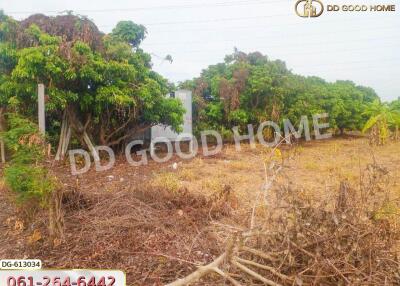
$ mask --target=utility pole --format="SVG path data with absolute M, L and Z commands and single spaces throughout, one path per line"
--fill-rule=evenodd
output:
M 44 137 L 45 133 L 45 88 L 43 84 L 39 84 L 38 87 L 38 116 L 39 128 L 40 132 Z

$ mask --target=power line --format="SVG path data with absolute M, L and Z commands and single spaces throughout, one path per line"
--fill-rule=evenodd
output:
M 171 32 L 208 32 L 212 31 L 213 32 L 218 31 L 218 28 L 222 28 L 223 31 L 228 31 L 232 30 L 233 31 L 245 29 L 253 29 L 260 28 L 264 31 L 276 31 L 279 30 L 280 32 L 282 27 L 299 26 L 299 21 L 294 23 L 289 23 L 272 25 L 268 23 L 247 25 L 246 26 L 242 25 L 238 26 L 220 27 L 206 28 L 202 27 L 202 28 L 175 29 L 159 29 L 151 28 L 151 32 L 161 32 L 166 33 Z M 341 23 L 346 22 L 352 22 L 357 21 L 357 23 L 364 28 L 365 26 L 361 25 L 363 22 L 360 21 L 360 19 L 352 17 L 354 18 L 341 19 L 340 21 Z M 329 20 L 317 21 L 319 26 L 329 23 L 333 23 L 339 21 L 336 19 Z M 370 23 L 375 20 L 380 23 L 383 22 L 375 16 L 374 18 L 363 18 Z M 398 19 L 390 16 L 385 18 L 385 20 Z M 112 27 L 109 25 L 101 25 L 98 27 Z M 268 29 L 270 28 L 280 28 L 278 29 Z
M 296 55 L 294 56 L 309 55 L 313 55 L 328 54 L 332 52 L 330 51 L 325 50 L 316 52 L 314 51 L 310 52 L 290 53 L 285 53 L 285 56 L 291 56 Z M 340 52 L 352 52 L 367 51 L 371 49 L 377 49 L 374 47 L 368 47 L 364 48 L 350 49 L 344 49 L 338 51 Z M 382 48 L 398 47 L 398 44 L 386 45 L 381 45 L 381 43 L 379 47 Z M 190 60 L 190 63 L 204 63 L 205 60 L 209 61 L 207 60 L 209 59 L 206 59 L 202 60 Z
M 252 28 L 263 28 L 263 29 L 271 27 L 276 27 L 297 26 L 299 25 L 299 21 L 295 23 L 290 23 L 271 25 L 268 22 L 268 26 L 262 26 L 258 24 L 257 26 L 253 25 L 242 26 L 235 26 L 223 27 L 223 30 L 234 30 Z M 195 28 L 181 29 L 154 29 L 154 31 L 161 32 L 182 32 L 186 31 L 195 32 L 193 31 L 199 32 L 203 31 L 206 32 L 210 31 L 214 31 L 216 30 L 215 26 L 214 28 L 201 28 L 193 29 Z M 353 18 L 342 19 L 339 21 L 344 22 L 351 22 L 355 21 L 359 22 L 360 20 L 361 19 L 357 18 L 351 17 Z M 318 21 L 318 25 L 324 24 L 327 23 L 337 22 L 339 20 L 335 19 L 330 20 Z M 382 22 L 381 18 L 379 18 L 375 16 L 371 19 L 369 19 L 373 17 L 368 17 L 362 18 L 368 21 L 375 20 L 375 18 L 377 18 L 378 22 Z M 99 27 L 111 27 L 111 25 L 99 25 Z M 391 19 L 390 16 L 385 18 L 385 20 L 390 19 Z M 394 18 L 392 19 L 398 19 L 396 18 L 392 17 Z
M 247 20 L 255 20 L 287 16 L 292 16 L 295 14 L 293 13 L 289 14 L 280 14 L 260 16 L 244 17 L 236 17 L 217 19 L 199 20 L 181 21 L 163 22 L 159 22 L 143 24 L 146 26 L 160 26 L 170 25 L 193 24 L 211 23 L 222 22 L 238 21 Z M 10 12 L 7 14 L 13 14 L 24 13 L 28 14 L 33 13 L 59 13 L 59 11 L 53 11 L 21 12 L 16 11 L 14 12 Z M 289 23 L 291 24 L 276 25 L 277 27 L 294 25 L 298 25 L 300 23 Z M 109 27 L 114 27 L 114 25 L 98 25 L 98 27 L 106 28 Z M 277 3 L 282 3 L 282 0 L 278 1 L 273 1 L 267 2 L 264 4 Z M 355 20 L 359 21 L 359 18 L 352 17 L 351 19 L 340 20 L 342 21 L 351 20 Z M 317 23 L 322 25 L 323 23 L 337 21 L 336 19 L 332 21 L 323 21 Z M 96 10 L 77 10 L 78 12 L 87 11 L 98 11 Z M 103 10 L 97 10 L 100 11 L 112 11 L 112 9 L 105 9 Z M 157 7 L 147 7 L 149 10 Z M 130 9 L 120 9 L 122 11 L 126 11 Z M 246 28 L 241 26 L 235 28 Z M 187 31 L 193 31 L 195 30 L 189 29 Z M 239 2 L 247 2 L 245 1 L 236 1 Z M 255 1 L 262 1 L 260 0 L 252 0 Z M 223 2 L 222 4 L 229 2 Z M 200 31 L 205 29 L 199 29 Z M 167 7 L 165 6 L 159 6 L 162 7 Z M 138 9 L 142 9 L 142 8 L 135 8 Z M 119 10 L 118 8 L 114 10 Z M 247 27 L 252 27 L 251 25 Z M 147 9 L 147 8 L 143 8 L 143 9 Z M 246 1 L 252 1 L 248 0 Z
M 293 53 L 288 54 L 290 55 L 314 55 L 329 54 L 333 52 L 325 50 L 323 51 L 313 52 L 309 52 Z M 340 50 L 336 50 L 336 52 L 352 52 L 367 51 L 371 49 L 376 49 L 376 47 L 368 47 L 364 48 L 346 49 Z M 384 47 L 388 48 L 391 47 L 397 47 L 398 45 L 399 44 L 386 45 L 382 45 L 380 42 L 379 44 L 379 48 Z
M 293 14 L 281 14 L 269 15 L 261 16 L 241 17 L 223 18 L 219 19 L 199 20 L 191 21 L 187 21 L 165 22 L 159 22 L 143 24 L 146 26 L 169 25 L 173 25 L 190 24 L 199 24 L 206 23 L 225 22 L 235 21 L 250 20 L 256 20 L 272 18 L 276 17 L 293 16 L 294 16 L 294 12 Z M 109 25 L 102 25 L 98 27 L 112 27 Z M 360 19 L 354 18 L 352 19 L 356 20 Z M 336 18 L 335 22 L 339 21 Z M 323 22 L 320 22 L 317 24 L 323 23 Z M 300 23 L 296 23 L 297 26 Z M 323 21 L 325 22 L 329 22 L 327 21 Z M 284 26 L 286 25 L 282 25 L 280 26 Z
M 293 14 L 280 14 L 260 16 L 244 17 L 234 17 L 218 19 L 199 20 L 189 21 L 159 22 L 143 24 L 145 26 L 161 26 L 187 24 L 203 24 L 219 22 L 226 22 L 248 20 L 256 20 L 272 18 L 277 17 L 291 16 L 295 16 L 294 12 Z M 272 25 L 268 27 L 279 27 L 299 25 L 303 23 L 295 22 L 297 23 L 282 24 Z M 337 22 L 337 19 L 331 19 L 333 20 L 317 21 L 318 25 L 326 23 Z M 347 21 L 360 21 L 360 19 L 355 17 L 345 19 L 341 19 L 340 22 Z M 382 23 L 382 19 L 375 16 L 371 19 L 368 16 L 363 19 L 369 20 L 377 20 Z M 106 28 L 113 27 L 116 25 L 99 25 L 100 28 Z M 200 29 L 185 29 L 188 31 L 200 31 L 205 30 L 202 28 Z M 167 29 L 169 30 L 157 30 L 160 31 L 166 32 L 173 31 L 181 31 L 181 29 L 177 30 L 173 30 Z M 392 18 L 397 19 L 395 15 L 385 17 L 386 20 Z M 303 20 L 296 16 L 297 17 L 293 19 Z M 213 28 L 208 30 L 211 31 L 216 30 Z M 240 26 L 235 28 L 241 28 L 245 26 Z M 313 23 L 311 22 L 302 22 L 305 23 Z M 251 28 L 253 26 L 247 26 Z
M 328 69 L 324 68 L 322 69 L 317 66 L 311 66 L 313 65 L 300 67 L 301 70 L 301 68 L 310 67 L 311 67 L 310 71 L 307 73 L 320 73 L 326 71 L 332 70 L 337 71 L 351 71 L 351 72 L 359 70 L 372 70 L 383 69 L 381 68 L 387 69 L 388 67 L 397 66 L 399 65 L 399 62 L 395 62 L 389 59 L 387 60 L 391 62 L 389 63 L 385 63 L 385 65 L 383 66 L 371 66 L 368 62 L 364 62 L 363 64 L 368 64 L 370 65 L 364 66 L 353 65 L 351 66 L 340 66 L 342 67 L 337 66 L 333 66 Z M 298 73 L 294 70 L 298 70 L 300 69 L 297 67 L 289 69 L 293 72 Z M 305 73 L 304 69 L 301 73 Z M 317 70 L 312 68 L 317 67 Z
M 295 48 L 304 47 L 302 46 L 312 45 L 316 45 L 316 43 L 319 45 L 324 44 L 328 44 L 345 43 L 347 44 L 355 42 L 359 42 L 375 40 L 395 39 L 399 39 L 398 38 L 392 37 L 385 37 L 381 38 L 373 38 L 355 39 L 344 41 L 324 41 L 326 42 L 318 41 L 313 41 L 315 42 L 310 41 L 307 45 L 306 44 L 300 45 L 296 45 Z M 214 49 L 208 50 L 203 49 L 199 50 L 187 50 L 181 51 L 178 53 L 183 54 L 199 53 L 204 52 L 212 52 L 225 51 L 225 49 Z M 259 48 L 268 48 L 272 46 L 265 46 L 263 47 L 256 47 Z M 278 45 L 275 47 L 279 47 L 283 45 Z
M 186 44 L 200 44 L 205 42 L 203 41 L 191 41 L 181 42 L 173 41 L 173 42 L 151 43 L 144 45 L 148 47 L 155 46 L 159 46 L 175 44 L 179 45 Z M 238 38 L 236 35 L 235 39 L 223 39 L 217 40 L 207 41 L 207 43 L 213 43 L 218 42 L 216 43 L 225 42 L 231 42 L 240 40 L 253 39 L 266 39 L 271 40 L 271 37 L 267 36 L 259 37 L 254 37 L 254 36 L 243 38 Z M 374 31 L 385 30 L 389 28 L 388 30 L 395 28 L 398 29 L 398 28 L 391 25 L 392 26 L 388 26 L 376 27 L 374 29 L 370 29 L 367 31 Z M 308 33 L 307 35 L 307 39 L 312 39 L 312 36 L 321 36 L 321 33 L 317 33 L 313 34 Z M 365 30 L 365 28 L 361 28 L 363 29 L 349 29 L 343 30 L 346 32 L 351 32 Z M 304 35 L 301 35 L 297 38 L 304 38 Z M 272 45 L 275 46 L 281 46 L 279 45 Z M 278 33 L 278 30 L 274 30 L 277 31 Z
M 167 22 L 163 22 L 149 23 L 145 25 L 147 26 L 168 25 L 175 25 L 188 24 L 209 23 L 224 22 L 235 21 L 250 20 L 259 19 L 263 19 L 276 17 L 289 16 L 293 14 L 277 14 L 275 15 L 260 16 L 244 17 L 237 17 L 227 18 L 215 19 L 205 20 L 185 21 Z
M 274 15 L 257 16 L 245 17 L 240 17 L 222 18 L 218 19 L 198 20 L 180 21 L 162 22 L 158 22 L 143 24 L 146 26 L 174 25 L 189 24 L 213 23 L 220 22 L 240 21 L 245 20 L 253 20 L 270 18 L 277 17 L 290 16 L 293 14 L 276 14 Z M 107 27 L 114 27 L 114 25 L 99 25 L 98 27 L 106 28 Z M 35 12 L 38 13 L 53 13 L 50 11 L 43 11 L 41 12 Z M 7 13 L 10 14 L 12 13 Z
M 98 9 L 78 10 L 74 10 L 74 12 L 79 13 L 99 13 L 122 12 L 147 11 L 160 10 L 188 9 L 200 8 L 215 7 L 240 6 L 250 4 L 263 5 L 275 3 L 282 3 L 282 0 L 278 1 L 253 0 L 245 0 L 243 1 L 239 1 L 219 2 L 207 4 L 196 4 L 174 5 L 156 6 L 148 7 L 126 8 L 118 8 Z M 23 14 L 46 13 L 62 13 L 66 11 L 46 10 L 48 11 L 12 11 L 7 13 L 11 15 L 14 14 Z
M 260 16 L 244 17 L 239 17 L 223 18 L 219 19 L 199 20 L 182 21 L 166 22 L 159 22 L 142 24 L 145 26 L 162 26 L 171 25 L 192 24 L 203 24 L 207 23 L 226 22 L 234 21 L 251 20 L 255 20 L 271 18 L 276 17 L 289 16 L 293 14 L 277 14 L 275 15 Z M 100 25 L 97 27 L 102 28 L 106 28 L 115 27 L 115 25 Z
M 354 64 L 363 63 L 370 64 L 374 62 L 384 62 L 388 61 L 396 63 L 395 61 L 398 60 L 400 60 L 400 58 L 388 58 L 384 59 L 380 59 L 366 60 L 353 61 L 339 62 L 329 63 L 314 65 L 310 64 L 297 66 L 301 68 L 304 67 L 311 67 L 313 68 L 318 67 L 316 68 L 321 67 L 330 66 L 330 68 L 334 68 L 334 65 L 341 64 Z

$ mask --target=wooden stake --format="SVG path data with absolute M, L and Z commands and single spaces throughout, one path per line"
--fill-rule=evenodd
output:
M 1 163 L 4 164 L 6 163 L 5 156 L 5 147 L 4 142 L 2 138 L 0 138 L 0 150 Z

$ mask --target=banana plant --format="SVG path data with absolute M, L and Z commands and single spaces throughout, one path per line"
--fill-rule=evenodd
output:
M 382 103 L 378 100 L 376 100 L 368 106 L 363 114 L 369 116 L 369 119 L 364 126 L 362 132 L 364 133 L 368 131 L 370 132 L 370 143 L 373 145 L 384 145 L 392 132 L 395 133 L 395 136 L 398 136 L 398 132 L 400 125 L 400 111 L 386 103 Z

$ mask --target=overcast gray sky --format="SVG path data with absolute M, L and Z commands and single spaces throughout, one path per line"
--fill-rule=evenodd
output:
M 144 1 L 124 0 L 107 1 L 103 0 L 72 0 L 66 1 L 44 0 L 0 0 L 0 8 L 17 19 L 22 19 L 36 12 L 55 15 L 64 10 L 72 10 L 78 14 L 86 15 L 95 22 L 103 32 L 110 32 L 119 20 L 130 20 L 145 25 L 148 30 L 148 35 L 142 46 L 145 51 L 152 53 L 153 57 L 154 69 L 170 80 L 175 82 L 193 78 L 209 65 L 223 61 L 225 55 L 233 52 L 234 47 L 246 52 L 259 51 L 273 59 L 283 59 L 293 72 L 304 75 L 316 75 L 330 81 L 341 79 L 348 79 L 362 85 L 373 87 L 384 100 L 393 100 L 400 96 L 400 32 L 400 0 L 328 0 L 322 0 L 326 4 L 396 4 L 397 12 L 386 12 L 338 13 L 326 12 L 318 18 L 311 19 L 298 17 L 294 12 L 295 0 L 148 0 Z M 169 53 L 174 59 L 172 64 L 161 60 Z

